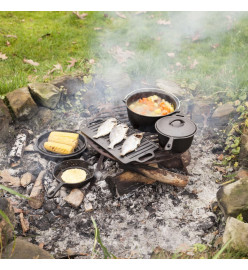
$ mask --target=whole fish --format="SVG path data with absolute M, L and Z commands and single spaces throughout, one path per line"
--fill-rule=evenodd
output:
M 140 144 L 143 137 L 143 134 L 141 133 L 135 133 L 128 137 L 127 138 L 123 144 L 122 147 L 120 156 L 125 156 L 126 154 L 131 152 L 135 150 Z
M 100 125 L 97 131 L 97 134 L 92 137 L 94 138 L 98 138 L 109 134 L 113 128 L 113 127 L 117 125 L 117 120 L 114 118 L 109 118 Z
M 113 149 L 115 145 L 121 142 L 126 136 L 128 129 L 129 129 L 127 125 L 125 124 L 120 124 L 116 126 L 111 130 L 109 138 L 110 139 L 110 143 L 108 147 L 108 148 Z

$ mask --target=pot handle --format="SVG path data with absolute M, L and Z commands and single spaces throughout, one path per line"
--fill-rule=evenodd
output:
M 48 199 L 49 198 L 53 198 L 58 191 L 65 183 L 61 182 L 51 191 L 51 192 L 47 194 Z
M 169 137 L 169 141 L 167 143 L 164 148 L 164 150 L 171 150 L 173 145 L 174 138 L 173 137 Z

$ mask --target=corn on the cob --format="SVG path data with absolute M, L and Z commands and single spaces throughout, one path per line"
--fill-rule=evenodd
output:
M 51 137 L 52 138 L 54 136 L 59 137 L 63 137 L 70 138 L 76 140 L 78 140 L 79 136 L 79 134 L 78 133 L 62 132 L 56 131 L 54 131 L 50 133 L 49 138 Z
M 44 144 L 44 148 L 49 151 L 61 154 L 69 154 L 73 153 L 74 149 L 74 147 L 69 145 L 57 143 L 55 142 L 45 142 Z
M 48 140 L 49 142 L 53 142 L 63 144 L 70 145 L 74 147 L 75 148 L 76 148 L 78 144 L 78 140 L 76 139 L 77 140 L 67 137 L 63 137 L 55 135 L 49 135 Z

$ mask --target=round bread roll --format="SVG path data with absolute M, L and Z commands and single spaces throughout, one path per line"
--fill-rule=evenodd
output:
M 70 183 L 72 184 L 76 183 L 79 183 L 85 180 L 86 178 L 86 172 L 82 169 L 69 169 L 65 171 L 64 171 L 62 175 L 61 176 L 62 180 L 66 183 Z

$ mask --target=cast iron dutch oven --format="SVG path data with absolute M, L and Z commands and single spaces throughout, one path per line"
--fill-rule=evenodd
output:
M 77 159 L 70 159 L 72 160 L 67 160 L 63 161 L 55 166 L 53 173 L 53 176 L 59 183 L 51 192 L 47 194 L 47 197 L 50 198 L 54 197 L 55 195 L 62 186 L 73 188 L 77 188 L 81 187 L 85 185 L 92 180 L 92 179 L 94 175 L 92 171 L 88 169 L 89 165 L 87 162 Z M 86 173 L 86 179 L 83 181 L 75 183 L 67 183 L 63 181 L 61 177 L 63 173 L 64 172 L 69 169 L 77 169 L 83 169 Z
M 155 125 L 155 128 L 158 134 L 159 144 L 166 150 L 170 150 L 173 152 L 180 153 L 184 152 L 189 149 L 192 143 L 194 135 L 197 129 L 195 123 L 188 118 L 181 114 L 177 114 L 172 116 L 164 117 L 158 120 Z
M 180 102 L 178 98 L 172 94 L 167 93 L 164 91 L 160 89 L 154 88 L 142 88 L 135 90 L 130 93 L 124 98 L 123 102 L 126 104 L 128 116 L 129 120 L 133 127 L 140 130 L 145 131 L 155 132 L 155 130 L 154 126 L 157 120 L 165 116 L 147 116 L 135 113 L 130 109 L 129 108 L 130 105 L 141 98 L 148 97 L 154 95 L 156 95 L 164 99 L 172 104 L 173 104 L 175 111 L 167 115 L 166 114 L 166 117 L 180 112 L 179 110 L 180 106 Z

